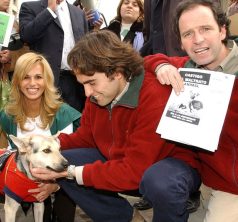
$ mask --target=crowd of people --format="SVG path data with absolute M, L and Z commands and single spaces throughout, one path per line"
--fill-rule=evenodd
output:
M 8 135 L 22 136 L 33 134 L 55 135 L 60 130 L 59 141 L 63 155 L 69 162 L 69 167 L 62 172 L 55 172 L 48 169 L 31 168 L 31 174 L 41 182 L 38 188 L 29 191 L 38 201 L 45 203 L 44 222 L 74 222 L 76 204 L 95 222 L 110 222 L 145 221 L 135 208 L 153 208 L 153 222 L 187 222 L 189 217 L 189 212 L 196 210 L 197 206 L 191 210 L 189 204 L 194 193 L 199 193 L 202 183 L 203 189 L 210 191 L 204 222 L 238 222 L 238 170 L 237 153 L 238 141 L 236 133 L 238 117 L 237 103 L 238 84 L 236 78 L 220 136 L 217 150 L 213 152 L 207 151 L 162 138 L 156 131 L 172 89 L 179 96 L 186 89 L 177 68 L 185 67 L 222 72 L 238 76 L 238 38 L 230 37 L 229 27 L 230 23 L 229 16 L 238 12 L 238 0 L 231 0 L 227 11 L 222 10 L 220 1 L 202 0 L 163 1 L 157 0 L 120 0 L 115 17 L 106 27 L 101 28 L 103 21 L 102 16 L 92 23 L 95 11 L 85 8 L 80 0 L 71 5 L 65 0 L 41 0 L 22 3 L 19 14 L 19 25 L 15 22 L 13 33 L 19 33 L 22 44 L 18 47 L 9 47 L 0 51 L 1 81 L 9 80 L 11 85 L 7 98 L 0 110 L 0 148 L 16 149 Z M 134 207 L 119 193 L 140 196 L 142 200 Z M 8 12 L 9 0 L 0 0 L 0 11 Z

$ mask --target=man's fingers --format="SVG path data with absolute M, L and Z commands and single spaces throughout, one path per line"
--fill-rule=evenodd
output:
M 157 78 L 162 85 L 167 84 L 165 85 L 170 85 L 170 81 L 168 77 L 170 74 L 167 70 L 163 70 L 159 72 L 158 71 Z
M 176 94 L 179 95 L 180 92 L 183 91 L 184 91 L 184 85 L 183 80 L 178 71 L 177 68 L 169 64 L 165 64 L 167 65 L 164 65 L 156 71 L 156 74 L 157 78 L 161 84 L 172 85 L 173 88 Z
M 176 95 L 179 95 L 181 91 L 184 91 L 184 87 L 183 80 L 179 73 L 178 72 L 174 72 L 174 73 L 168 76 L 169 80 L 169 84 L 171 84 L 173 88 L 174 92 L 175 90 Z
M 174 81 L 174 77 L 172 73 L 166 72 L 166 74 L 165 72 L 166 76 L 164 76 L 166 86 L 167 85 L 172 85 L 172 84 L 175 80 Z
M 41 194 L 34 194 L 36 195 L 31 195 L 33 196 L 38 200 L 36 201 L 43 202 L 48 196 L 49 195 Z
M 29 189 L 28 192 L 31 193 L 39 193 L 40 191 L 40 189 L 38 188 L 34 189 Z
M 164 64 L 166 65 L 160 64 L 162 65 L 159 69 L 155 71 L 156 73 L 157 78 L 161 84 L 162 84 L 170 85 L 171 83 L 170 81 L 171 77 L 169 76 L 173 75 L 174 72 L 178 70 L 173 66 L 169 64 Z
M 182 77 L 178 74 L 177 77 L 176 75 L 178 85 L 181 92 L 185 91 L 184 90 L 184 82 Z
M 178 95 L 180 91 L 179 86 L 177 80 L 174 75 L 170 75 L 172 76 L 168 76 L 170 77 L 169 80 L 170 83 L 173 88 L 174 92 L 175 90 L 176 95 Z

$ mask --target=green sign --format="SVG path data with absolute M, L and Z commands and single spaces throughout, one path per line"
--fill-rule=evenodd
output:
M 8 14 L 4 12 L 0 12 L 0 45 L 7 47 L 9 42 L 12 29 L 14 20 L 14 16 Z

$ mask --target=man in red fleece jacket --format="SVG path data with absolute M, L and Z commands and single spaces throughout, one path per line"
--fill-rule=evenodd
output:
M 229 21 L 226 16 L 212 1 L 198 0 L 184 0 L 177 9 L 176 18 L 175 29 L 180 40 L 182 47 L 190 57 L 169 57 L 159 54 L 145 58 L 145 66 L 150 70 L 156 70 L 159 80 L 163 83 L 172 84 L 178 94 L 183 87 L 183 84 L 176 68 L 183 67 L 188 67 L 219 71 L 236 75 L 238 74 L 238 48 L 235 41 L 227 40 L 229 36 L 229 28 L 228 30 Z M 215 152 L 208 152 L 202 151 L 198 152 L 200 163 L 201 161 L 201 172 L 202 182 L 208 187 L 212 189 L 208 205 L 208 210 L 204 221 L 209 222 L 223 222 L 225 221 L 234 222 L 238 221 L 238 132 L 238 81 L 236 77 L 228 109 L 220 136 L 218 148 Z
M 154 216 L 153 221 L 170 222 L 174 221 L 178 222 L 187 221 L 188 215 L 186 208 L 186 203 L 190 194 L 198 189 L 200 185 L 200 177 L 197 171 L 196 153 L 191 150 L 177 147 L 175 143 L 171 143 L 163 139 L 155 132 L 171 90 L 170 86 L 166 88 L 159 84 L 154 74 L 148 72 L 144 73 L 142 57 L 128 44 L 120 41 L 114 33 L 105 30 L 91 33 L 80 40 L 69 54 L 68 61 L 74 72 L 78 81 L 84 85 L 87 98 L 85 109 L 83 113 L 80 126 L 75 133 L 69 135 L 61 134 L 59 138 L 63 154 L 71 165 L 62 173 L 53 172 L 42 169 L 32 169 L 32 174 L 36 177 L 43 179 L 54 179 L 65 177 L 72 180 L 60 179 L 59 184 L 69 195 L 94 221 L 103 222 L 129 222 L 133 217 L 133 209 L 127 200 L 119 196 L 117 192 L 133 191 L 138 190 L 141 183 L 143 195 L 151 202 L 154 209 Z M 157 96 L 159 91 L 162 96 Z M 151 170 L 146 171 L 147 167 Z M 144 188 L 148 191 L 143 192 Z

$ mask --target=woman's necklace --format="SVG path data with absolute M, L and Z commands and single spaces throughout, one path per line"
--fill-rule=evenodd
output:
M 40 116 L 35 116 L 37 117 L 27 117 L 27 122 L 26 120 L 25 127 L 26 127 L 28 131 L 34 131 L 35 129 L 40 127 L 41 125 L 41 123 Z

